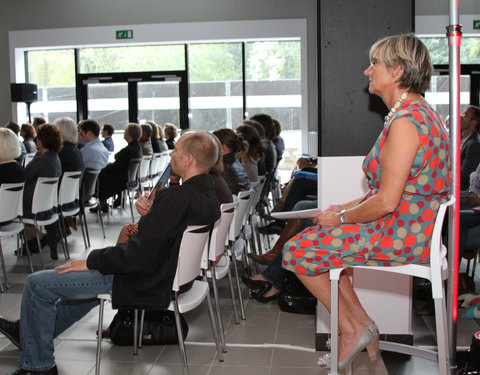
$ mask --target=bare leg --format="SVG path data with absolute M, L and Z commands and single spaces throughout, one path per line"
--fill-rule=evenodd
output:
M 367 313 L 361 304 L 355 291 L 354 290 L 349 277 L 347 271 L 344 271 L 341 275 L 339 282 L 339 290 L 347 306 L 348 310 L 352 312 L 358 322 L 365 326 L 369 324 L 372 320 Z
M 362 323 L 358 321 L 350 310 L 341 293 L 339 293 L 338 317 L 339 325 L 339 330 L 341 334 L 339 341 L 339 360 L 342 361 L 351 353 L 365 327 Z M 325 272 L 317 276 L 308 276 L 296 274 L 297 276 L 312 294 L 326 307 L 328 311 L 331 311 L 331 298 L 329 273 Z

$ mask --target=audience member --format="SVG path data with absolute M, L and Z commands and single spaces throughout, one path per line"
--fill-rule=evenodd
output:
M 92 173 L 99 173 L 107 165 L 109 157 L 109 153 L 102 143 L 99 138 L 100 130 L 100 126 L 96 120 L 90 119 L 80 121 L 78 128 L 78 135 L 84 146 L 80 149 L 83 159 L 85 167 L 89 169 Z
M 106 210 L 105 203 L 106 199 L 122 192 L 126 187 L 128 167 L 129 163 L 132 158 L 142 158 L 142 150 L 138 140 L 140 139 L 142 131 L 140 126 L 135 123 L 129 123 L 126 128 L 124 134 L 124 139 L 127 141 L 128 145 L 115 154 L 115 161 L 109 164 L 101 170 L 99 177 L 99 197 L 103 204 L 102 210 Z
M 0 317 L 0 331 L 22 350 L 19 361 L 23 373 L 53 375 L 58 373 L 54 356 L 54 339 L 98 304 L 97 294 L 111 292 L 113 308 L 129 308 L 133 306 L 153 310 L 165 309 L 169 306 L 182 234 L 188 225 L 198 225 L 213 224 L 220 216 L 219 203 L 215 196 L 211 177 L 207 174 L 217 158 L 217 150 L 210 137 L 203 132 L 190 132 L 180 138 L 175 149 L 171 154 L 172 172 L 182 178 L 182 185 L 159 191 L 153 200 L 145 200 L 145 211 L 139 222 L 138 231 L 126 243 L 91 251 L 87 259 L 76 259 L 52 270 L 39 271 L 27 277 L 22 302 L 20 320 L 14 322 Z
M 152 144 L 151 140 L 152 132 L 152 127 L 150 124 L 146 123 L 141 125 L 142 133 L 141 137 L 139 141 L 139 142 L 141 146 L 143 155 L 151 155 L 154 153 Z
M 27 124 L 22 124 L 20 132 L 20 136 L 24 139 L 23 143 L 26 149 L 27 154 L 28 153 L 35 153 L 37 152 L 37 148 L 35 143 L 35 139 L 36 135 L 35 129 L 32 124 L 26 123 Z
M 223 163 L 222 146 L 219 140 L 214 134 L 208 133 L 208 134 L 216 144 L 218 151 L 218 156 L 216 162 L 211 169 L 209 173 L 213 178 L 213 181 L 217 198 L 221 204 L 234 202 L 233 201 L 232 193 L 229 187 L 222 174 L 224 168 Z
M 222 146 L 223 162 L 223 170 L 222 174 L 232 193 L 236 195 L 241 191 L 250 190 L 251 186 L 245 169 L 235 155 L 243 149 L 244 145 L 236 134 L 232 129 L 223 128 L 214 131 L 213 133 L 219 140 Z
M 61 117 L 54 121 L 54 125 L 60 130 L 63 140 L 63 146 L 58 154 L 61 164 L 62 173 L 66 172 L 79 171 L 84 172 L 85 167 L 83 158 L 76 144 L 77 144 L 78 137 L 77 126 L 73 119 L 69 117 Z
M 258 132 L 254 126 L 241 123 L 236 129 L 237 134 L 241 137 L 244 143 L 244 150 L 240 154 L 240 159 L 247 173 L 250 182 L 258 181 L 259 177 L 258 172 L 258 162 L 263 156 L 265 148 Z
M 279 121 L 275 119 L 272 119 L 273 122 L 275 127 L 275 132 L 272 141 L 275 147 L 277 155 L 277 165 L 283 157 L 283 155 L 285 148 L 285 144 L 283 139 L 280 134 L 281 134 L 282 129 L 281 125 Z
M 62 173 L 61 164 L 58 153 L 62 146 L 63 142 L 62 136 L 59 129 L 52 124 L 46 123 L 37 127 L 37 145 L 39 152 L 25 168 L 25 175 L 26 179 L 23 200 L 23 216 L 27 218 L 33 218 L 32 209 L 32 204 L 33 196 L 36 184 L 39 177 L 60 177 Z M 58 259 L 57 250 L 57 245 L 56 224 L 46 225 L 47 237 L 47 242 L 50 248 L 50 257 L 55 260 Z M 32 229 L 26 230 L 26 234 L 29 238 L 33 237 Z M 44 220 L 52 214 L 49 212 L 41 214 Z
M 267 140 L 266 140 L 264 127 L 257 121 L 253 120 L 243 120 L 242 124 L 245 125 L 249 125 L 255 128 L 257 131 L 260 137 L 262 145 L 262 149 L 261 158 L 257 161 L 258 173 L 259 176 L 265 176 L 267 171 L 265 160 L 265 151 L 267 143 Z
M 113 152 L 114 150 L 114 144 L 112 136 L 114 133 L 114 129 L 112 125 L 107 123 L 103 125 L 102 131 L 102 135 L 103 139 L 102 142 L 104 146 L 109 152 Z
M 480 108 L 476 106 L 470 106 L 461 114 L 461 155 L 460 186 L 461 190 L 468 190 L 470 182 L 470 174 L 476 170 L 480 162 L 480 140 L 478 132 L 480 128 Z
M 18 137 L 20 129 L 20 126 L 16 123 L 12 121 L 11 121 L 6 124 L 6 128 L 10 129 L 16 136 L 20 146 L 21 150 L 21 152 L 19 156 L 15 159 L 20 165 L 23 165 L 23 162 L 25 158 L 25 156 L 27 152 L 25 145 L 21 142 L 20 141 Z
M 43 116 L 38 116 L 34 117 L 32 124 L 35 129 L 36 133 L 38 131 L 38 127 L 41 125 L 46 123 L 47 121 L 45 117 Z
M 259 122 L 263 126 L 265 133 L 266 143 L 265 156 L 265 160 L 266 168 L 267 172 L 271 174 L 275 171 L 277 159 L 277 155 L 275 147 L 272 141 L 275 135 L 275 126 L 272 119 L 269 115 L 265 114 L 257 114 L 250 117 L 250 119 Z
M 18 183 L 26 181 L 23 167 L 18 163 L 14 159 L 20 155 L 21 151 L 20 145 L 14 132 L 6 128 L 0 128 L 0 185 L 4 183 Z
M 178 136 L 177 127 L 172 123 L 168 122 L 164 124 L 164 129 L 165 141 L 167 145 L 168 149 L 174 149 L 175 145 L 175 138 Z
M 145 123 L 149 124 L 152 128 L 151 143 L 152 143 L 153 153 L 160 153 L 168 150 L 168 148 L 164 140 L 163 139 L 163 132 L 160 126 L 154 122 L 152 121 L 148 121 Z

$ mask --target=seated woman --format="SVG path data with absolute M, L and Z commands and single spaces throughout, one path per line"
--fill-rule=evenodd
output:
M 243 123 L 236 128 L 237 135 L 242 138 L 244 143 L 244 150 L 239 154 L 241 162 L 247 173 L 250 182 L 258 181 L 259 177 L 258 172 L 258 161 L 260 161 L 264 155 L 265 147 L 255 127 Z
M 47 123 L 37 127 L 37 147 L 40 153 L 25 167 L 25 175 L 26 179 L 23 200 L 23 216 L 27 218 L 33 218 L 32 207 L 33 196 L 36 184 L 39 177 L 60 177 L 62 174 L 61 163 L 57 152 L 62 148 L 63 141 L 62 136 L 58 128 L 52 124 Z M 58 259 L 57 250 L 57 245 L 56 224 L 46 225 L 47 238 L 47 242 L 50 248 L 50 257 L 54 260 Z M 26 225 L 26 237 L 33 237 L 32 229 L 28 230 Z M 50 212 L 41 213 L 45 218 L 50 216 Z
M 241 191 L 245 191 L 250 190 L 251 186 L 248 177 L 247 173 L 241 163 L 236 157 L 236 153 L 243 151 L 244 145 L 233 130 L 225 128 L 213 131 L 213 133 L 219 140 L 222 146 L 223 164 L 223 170 L 222 175 L 230 188 L 231 192 L 236 195 Z
M 163 132 L 160 126 L 154 122 L 152 121 L 147 121 L 146 124 L 149 124 L 152 128 L 151 141 L 154 154 L 155 153 L 158 153 L 169 150 L 164 140 L 163 139 Z
M 25 182 L 25 176 L 23 167 L 17 162 L 14 159 L 20 155 L 21 151 L 20 145 L 14 132 L 6 128 L 0 128 L 0 186 L 4 183 L 18 183 Z
M 164 124 L 164 129 L 165 141 L 167 146 L 169 150 L 171 150 L 175 148 L 175 139 L 178 135 L 177 128 L 173 123 L 168 122 Z
M 142 150 L 138 140 L 140 139 L 142 132 L 141 127 L 135 123 L 129 123 L 126 128 L 124 134 L 124 139 L 127 141 L 128 145 L 115 154 L 115 161 L 102 169 L 99 175 L 99 197 L 102 202 L 102 210 L 109 209 L 105 207 L 107 198 L 112 197 L 117 194 L 119 194 L 126 188 L 127 178 L 127 174 L 129 163 L 132 158 L 142 158 Z
M 434 222 L 440 205 L 448 199 L 450 184 L 450 166 L 448 138 L 441 117 L 430 107 L 421 94 L 428 88 L 433 69 L 427 48 L 421 41 L 411 34 L 386 37 L 376 42 L 370 49 L 370 66 L 363 72 L 369 79 L 369 92 L 379 96 L 391 110 L 385 118 L 384 126 L 376 143 L 364 160 L 363 167 L 369 190 L 365 196 L 347 203 L 332 205 L 312 220 L 318 225 L 306 229 L 285 243 L 283 251 L 282 267 L 295 273 L 300 280 L 318 300 L 328 308 L 330 304 L 330 283 L 328 271 L 333 268 L 361 265 L 374 266 L 393 266 L 414 263 L 428 263 Z M 345 369 L 360 351 L 366 348 L 370 353 L 370 359 L 375 360 L 378 340 L 378 329 L 359 301 L 347 275 L 343 272 L 339 282 L 339 300 L 338 317 L 340 334 L 339 341 L 339 369 Z M 329 353 L 319 359 L 318 365 L 330 367 L 330 358 Z
M 24 140 L 23 142 L 25 146 L 27 154 L 28 153 L 35 153 L 37 152 L 37 148 L 34 140 L 36 135 L 35 129 L 32 124 L 27 123 L 22 125 L 20 130 L 20 134 Z
M 60 160 L 62 169 L 62 173 L 73 171 L 84 171 L 85 168 L 83 158 L 77 146 L 78 138 L 77 124 L 70 117 L 63 117 L 54 121 L 54 125 L 60 130 L 63 140 L 63 146 L 58 153 Z

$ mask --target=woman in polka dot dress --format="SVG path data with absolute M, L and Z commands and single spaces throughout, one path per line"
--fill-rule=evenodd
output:
M 411 263 L 425 263 L 429 261 L 430 245 L 435 219 L 440 204 L 447 200 L 450 182 L 449 142 L 441 118 L 425 101 L 420 94 L 427 89 L 433 70 L 427 50 L 421 41 L 411 35 L 398 35 L 379 40 L 370 49 L 370 65 L 364 72 L 369 78 L 369 92 L 380 96 L 388 108 L 392 108 L 386 117 L 384 127 L 374 146 L 364 160 L 363 169 L 368 183 L 369 191 L 364 197 L 345 204 L 331 206 L 314 219 L 317 225 L 306 229 L 288 241 L 283 248 L 283 267 L 295 273 L 310 291 L 329 309 L 330 305 L 330 283 L 327 271 L 332 268 L 346 267 L 356 265 L 393 266 Z M 340 280 L 339 311 L 339 328 L 341 333 L 339 345 L 339 368 L 345 368 L 362 349 L 374 349 L 378 339 L 378 329 L 361 305 L 352 287 L 348 276 L 343 273 Z M 328 354 L 319 359 L 318 365 L 330 367 L 330 358 Z

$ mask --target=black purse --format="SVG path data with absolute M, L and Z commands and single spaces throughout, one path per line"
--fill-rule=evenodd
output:
M 279 296 L 278 303 L 281 310 L 286 312 L 302 314 L 315 314 L 316 310 L 317 299 L 311 294 L 292 272 L 288 271 L 285 274 L 285 289 Z
M 142 345 L 157 345 L 178 344 L 178 338 L 175 320 L 174 312 L 167 310 L 159 311 L 146 311 L 144 321 L 142 337 Z M 115 345 L 122 346 L 133 346 L 134 318 L 134 310 L 119 310 L 110 325 L 110 336 L 111 340 Z M 188 325 L 182 315 L 180 316 L 183 337 L 184 341 L 188 333 Z M 137 317 L 140 324 L 140 312 Z

